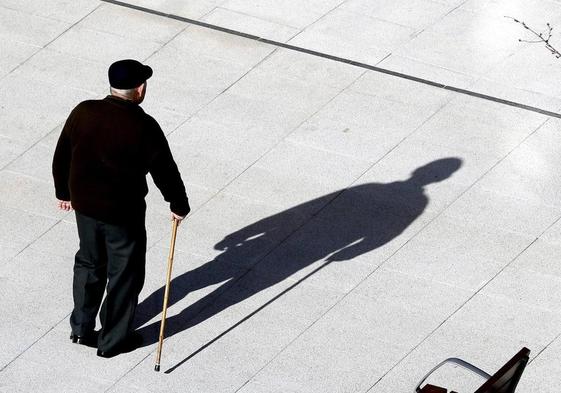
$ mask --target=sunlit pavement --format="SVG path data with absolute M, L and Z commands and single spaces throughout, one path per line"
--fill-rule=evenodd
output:
M 298 0 L 192 0 L 129 0 L 129 6 L 89 0 L 0 0 L 0 392 L 410 392 L 427 371 L 446 357 L 460 357 L 492 373 L 524 346 L 531 348 L 531 359 L 517 391 L 529 393 L 557 392 L 561 382 L 561 119 L 561 61 L 533 37 L 522 25 L 504 16 L 516 18 L 547 37 L 547 21 L 553 27 L 551 45 L 560 48 L 561 2 L 504 0 Z M 137 319 L 146 346 L 111 359 L 98 358 L 94 350 L 69 341 L 73 258 L 78 243 L 73 214 L 57 211 L 50 168 L 55 142 L 70 111 L 79 101 L 108 95 L 107 67 L 116 59 L 136 58 L 154 69 L 143 108 L 162 125 L 184 179 L 193 210 L 178 232 L 167 333 L 160 374 L 153 371 L 171 227 L 168 208 L 153 184 L 148 199 L 148 270 Z M 448 367 L 431 380 L 470 393 L 483 381 L 458 368 Z

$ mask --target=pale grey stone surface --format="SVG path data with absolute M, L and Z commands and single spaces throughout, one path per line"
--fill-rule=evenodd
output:
M 561 102 L 560 98 L 548 96 L 543 94 L 515 87 L 513 85 L 503 84 L 483 77 L 471 86 L 471 89 L 480 93 L 492 96 L 503 97 L 515 102 L 555 112 L 561 108 Z
M 350 88 L 351 90 L 380 97 L 389 100 L 407 104 L 429 110 L 435 111 L 439 109 L 454 97 L 451 93 L 435 87 L 417 83 L 412 83 L 406 80 L 392 77 L 381 73 L 369 71 L 360 77 Z
M 259 70 L 266 71 L 275 75 L 280 75 L 298 80 L 303 83 L 312 85 L 325 84 L 335 88 L 342 89 L 348 86 L 365 72 L 363 69 L 345 64 L 313 56 L 303 56 L 299 53 L 294 51 L 279 48 L 259 66 Z
M 3 371 L 2 370 L 3 378 L 0 384 L 2 390 L 5 386 L 6 392 L 11 392 L 24 393 L 34 391 L 41 391 L 47 393 L 55 393 L 63 391 L 76 391 L 92 393 L 104 391 L 111 385 L 111 381 L 99 379 L 94 375 L 85 375 L 81 373 L 68 373 L 68 369 L 59 371 L 55 364 L 51 364 L 39 363 L 31 361 L 21 361 L 15 363 Z
M 429 208 L 434 204 L 439 205 L 441 200 L 452 202 L 451 196 L 459 196 L 458 192 L 464 190 L 476 182 L 500 160 L 494 156 L 480 152 L 470 151 L 459 145 L 453 146 L 444 146 L 436 140 L 421 140 L 413 135 L 397 146 L 359 179 L 363 181 L 391 182 L 398 180 L 405 180 L 411 176 L 414 170 L 435 161 L 450 158 L 455 158 L 461 160 L 461 167 L 445 182 L 429 184 L 426 191 L 429 196 Z
M 340 4 L 341 0 L 313 0 L 305 2 L 294 0 L 279 2 L 272 0 L 245 1 L 241 0 L 228 0 L 222 4 L 223 8 L 254 16 L 269 21 L 301 29 L 308 26 Z
M 503 0 L 494 0 L 490 1 L 480 0 L 468 0 L 462 4 L 461 8 L 470 11 L 484 13 L 489 16 L 496 17 L 503 17 L 504 15 L 517 16 L 528 23 L 534 24 L 539 23 L 543 24 L 546 19 L 553 23 L 560 19 L 558 12 L 560 5 L 556 2 L 542 2 L 538 0 L 531 0 L 525 3 L 523 10 L 520 3 Z
M 2 37 L 2 41 L 16 41 L 40 47 L 47 44 L 71 26 L 69 23 L 40 16 L 30 15 L 27 13 L 5 7 L 0 8 L 0 19 L 2 23 L 0 25 L 0 37 Z
M 186 2 L 181 0 L 137 0 L 134 4 L 151 9 L 156 9 L 163 12 L 179 15 L 193 19 L 198 19 L 206 15 L 222 4 L 226 0 L 204 0 L 190 1 Z
M 0 203 L 0 210 L 2 218 L 2 223 L 3 229 L 0 233 L 0 244 L 8 249 L 20 251 L 35 241 L 57 223 L 56 219 L 47 217 L 26 212 L 18 208 L 12 208 Z
M 513 267 L 527 269 L 539 273 L 556 277 L 561 277 L 561 269 L 555 260 L 560 245 L 549 243 L 543 236 L 538 239 L 514 261 L 512 265 Z
M 20 156 L 25 150 L 26 146 L 24 143 L 17 140 L 2 136 L 0 136 L 0 142 L 1 140 L 0 149 L 0 169 L 5 167 Z
M 156 51 L 162 46 L 159 43 L 132 37 L 126 37 L 110 32 L 100 31 L 94 28 L 83 27 L 83 24 L 79 24 L 66 32 L 49 46 L 50 49 L 93 62 L 103 63 L 104 69 L 113 62 L 121 58 L 132 58 L 145 59 Z M 104 80 L 96 75 L 96 79 Z
M 18 157 L 6 167 L 7 170 L 32 177 L 44 181 L 50 182 L 52 178 L 52 171 L 51 166 L 52 156 L 55 149 L 55 145 L 48 145 L 39 143 L 33 146 Z
M 406 55 L 425 62 L 458 71 L 476 75 L 483 75 L 523 45 L 517 39 L 521 32 L 518 26 L 510 20 L 500 17 L 494 17 L 467 11 L 460 7 L 449 13 L 437 23 L 423 31 L 396 51 L 397 55 Z
M 40 237 L 28 246 L 29 248 L 42 253 L 46 253 L 73 259 L 79 246 L 79 240 L 75 224 L 64 221 L 59 221 Z M 46 258 L 51 258 L 50 256 L 46 256 Z
M 555 326 L 559 324 L 560 314 L 527 306 L 516 300 L 507 300 L 478 294 L 468 302 L 451 318 L 446 322 L 447 328 L 471 330 L 475 332 L 485 332 L 490 336 L 504 337 L 521 343 L 525 341 L 544 347 L 556 338 Z M 481 320 L 477 320 L 477 315 L 486 315 Z
M 361 0 L 350 0 L 342 4 L 339 8 L 348 11 L 361 15 L 366 15 L 371 17 L 388 21 L 396 24 L 413 27 L 420 30 L 429 26 L 435 23 L 447 13 L 452 10 L 454 6 L 433 1 L 417 0 L 406 2 L 398 2 L 386 0 L 377 0 L 373 1 Z
M 555 391 L 559 383 L 559 377 L 561 374 L 561 363 L 558 355 L 560 348 L 560 338 L 558 337 L 553 343 L 540 354 L 540 356 L 534 359 L 533 366 L 527 369 L 525 377 L 520 382 L 519 388 L 523 391 L 531 393 L 535 393 L 545 391 Z
M 74 23 L 97 8 L 102 3 L 96 0 L 75 0 L 70 2 L 66 0 L 54 0 L 47 2 L 38 2 L 34 0 L 1 0 L 0 6 L 10 9 L 17 10 L 29 15 L 29 14 L 62 21 L 69 23 Z
M 345 91 L 335 98 L 292 133 L 288 139 L 296 143 L 347 156 L 359 158 L 373 164 L 378 161 L 413 132 L 432 115 L 432 111 L 401 103 L 391 101 L 381 97 L 364 94 L 359 94 L 352 91 Z
M 391 53 L 392 48 L 402 45 L 411 39 L 415 29 L 369 17 L 363 14 L 357 14 L 344 11 L 340 9 L 336 9 L 322 18 L 291 40 L 290 44 L 325 53 L 335 53 L 339 56 L 363 63 L 375 65 Z M 347 45 L 352 40 L 353 46 Z
M 23 61 L 24 61 L 40 49 L 39 47 L 29 44 L 16 41 L 2 40 L 0 43 L 0 48 L 2 55 L 0 58 L 0 78 L 6 75 L 15 68 Z
M 22 142 L 26 147 L 30 147 L 44 137 L 52 132 L 58 126 L 65 121 L 68 114 L 78 102 L 92 97 L 91 93 L 66 87 L 63 83 L 50 83 L 42 79 L 42 75 L 54 78 L 60 78 L 65 73 L 59 73 L 55 70 L 42 71 L 38 68 L 26 68 L 25 73 L 20 66 L 18 69 L 0 81 L 0 114 L 2 121 L 0 128 L 0 135 Z M 69 64 L 61 64 L 61 69 L 68 69 Z M 22 88 L 22 86 L 32 86 L 35 88 Z M 31 73 L 35 73 L 36 78 L 31 77 Z M 57 99 L 53 99 L 55 95 Z
M 530 305 L 534 307 L 555 312 L 559 312 L 559 302 L 561 298 L 561 291 L 559 286 L 560 278 L 547 273 L 543 273 L 525 269 L 507 268 L 499 275 L 484 289 L 484 293 L 510 299 L 515 299 L 524 304 Z
M 443 216 L 433 222 L 388 261 L 387 268 L 408 274 L 451 285 L 473 291 L 477 290 L 487 283 L 488 279 L 499 272 L 502 268 L 508 264 L 526 247 L 532 242 L 532 238 L 506 232 L 494 231 L 487 231 L 471 222 L 463 222 Z M 434 244 L 440 244 L 439 248 L 435 251 Z
M 406 336 L 401 328 L 405 323 L 416 327 L 408 331 L 413 335 L 423 335 L 423 330 L 429 329 L 438 317 L 426 312 L 431 306 L 420 301 L 436 288 L 422 285 L 418 291 L 410 291 L 410 299 L 417 298 L 421 307 L 415 311 L 406 307 L 400 292 L 406 287 L 410 288 L 412 282 L 404 276 L 398 279 L 393 273 L 383 273 L 374 276 L 356 291 L 332 309 L 317 323 L 300 337 L 298 341 L 299 345 L 290 347 L 279 356 L 255 377 L 255 382 L 264 384 L 274 391 L 366 391 L 372 382 L 382 376 L 388 368 L 406 354 L 408 345 Z M 390 291 L 385 284 L 385 294 L 373 288 L 378 283 L 389 278 L 395 286 Z M 434 291 L 441 295 L 445 292 L 452 294 L 451 288 Z M 455 303 L 452 299 L 445 298 L 440 305 Z M 376 353 L 384 353 L 374 361 L 372 355 Z M 392 335 L 400 332 L 400 338 L 396 340 Z M 247 391 L 252 391 L 250 384 Z
M 28 176 L 20 175 L 12 171 L 4 170 L 0 172 L 0 189 L 12 191 L 8 193 L 2 193 L 0 196 L 0 204 L 11 208 L 18 209 L 31 214 L 40 215 L 51 218 L 60 219 L 64 217 L 67 213 L 57 209 L 56 200 L 52 200 L 54 193 L 54 185 L 50 182 L 38 180 Z
M 407 75 L 409 74 L 411 69 L 415 69 L 415 76 L 424 79 L 450 86 L 467 89 L 471 88 L 477 79 L 473 76 L 424 62 L 404 56 L 393 54 L 386 58 L 378 65 L 382 68 L 387 69 Z M 493 95 L 492 91 L 487 94 Z
M 282 130 L 277 127 L 270 126 L 266 128 L 267 133 L 263 136 L 266 125 L 230 124 L 224 124 L 220 118 L 216 120 L 194 116 L 187 121 L 172 133 L 168 138 L 177 154 L 182 165 L 188 166 L 199 165 L 212 165 L 216 163 L 225 163 L 226 175 L 230 172 L 230 176 L 240 173 L 276 145 L 282 136 Z M 227 176 L 223 177 L 217 174 L 210 179 L 190 180 L 196 183 L 212 185 L 216 181 L 215 188 L 222 188 L 231 178 Z M 185 171 L 197 176 L 198 171 L 194 169 Z M 202 161 L 198 156 L 207 157 L 206 163 Z
M 96 9 L 81 22 L 80 26 L 115 34 L 120 36 L 152 41 L 162 44 L 167 42 L 186 27 L 182 22 L 165 19 L 138 11 L 117 7 L 102 2 Z
M 390 393 L 412 391 L 421 376 L 443 359 L 457 355 L 492 373 L 524 345 L 532 349 L 532 359 L 520 383 L 519 391 L 554 392 L 559 383 L 561 214 L 560 194 L 559 119 L 296 51 L 93 0 L 66 1 L 0 0 L 0 311 L 0 392 L 363 392 Z M 81 101 L 107 95 L 107 67 L 113 60 L 129 57 L 144 61 L 154 69 L 143 108 L 161 123 L 184 179 L 193 211 L 179 228 L 162 372 L 153 371 L 171 229 L 168 205 L 149 178 L 147 275 L 136 323 L 146 341 L 144 347 L 109 360 L 96 357 L 94 349 L 70 344 L 68 319 L 72 306 L 72 265 L 78 245 L 74 214 L 57 211 L 50 171 L 53 150 L 69 112 Z M 339 1 L 138 0 L 134 4 L 363 62 L 409 75 L 554 111 L 561 109 L 558 62 L 543 46 L 518 42 L 525 30 L 503 15 L 518 17 L 537 28 L 560 23 L 558 2 L 491 0 Z M 482 382 L 451 367 L 434 376 L 434 381 L 469 392 Z M 456 159 L 459 168 L 435 168 L 436 181 L 425 185 L 414 172 L 441 159 Z
M 516 87 L 525 90 L 539 93 L 553 97 L 561 97 L 561 90 L 558 85 L 552 81 L 558 80 L 561 75 L 561 71 L 559 70 L 557 58 L 547 51 L 536 51 L 533 45 L 522 49 L 495 67 L 491 72 L 487 74 L 488 78 L 503 84 Z M 548 75 L 548 78 L 536 78 L 536 75 Z
M 460 220 L 472 220 L 487 227 L 493 227 L 537 237 L 559 218 L 559 208 L 531 202 L 508 195 L 504 190 L 500 193 L 485 190 L 480 187 L 474 187 L 464 194 L 459 200 L 446 210 L 445 215 Z
M 107 65 L 79 59 L 47 48 L 41 51 L 18 69 L 18 73 L 25 77 L 35 80 L 40 80 L 54 85 L 59 84 L 63 86 L 86 91 L 93 93 L 106 89 L 107 83 Z
M 513 109 L 500 107 L 491 103 L 482 103 L 470 98 L 461 98 L 454 100 L 423 125 L 416 133 L 414 138 L 435 141 L 442 145 L 449 146 L 456 146 L 466 149 L 500 157 L 504 157 L 518 146 L 528 136 L 544 122 L 547 118 L 538 115 L 534 116 Z M 467 111 L 468 106 L 474 109 Z
M 540 203 L 558 207 L 560 202 L 559 185 L 560 179 L 558 174 L 561 167 L 561 161 L 552 147 L 556 144 L 559 137 L 557 131 L 561 123 L 556 120 L 550 119 L 526 140 L 502 162 L 486 175 L 480 184 L 487 189 L 496 191 L 516 189 L 516 197 L 536 203 Z
M 173 50 L 179 50 L 192 57 L 200 56 L 201 53 L 205 53 L 205 56 L 217 58 L 237 65 L 246 69 L 255 65 L 276 49 L 274 46 L 223 33 L 219 33 L 208 29 L 196 26 L 191 26 L 173 39 L 166 47 Z
M 451 357 L 458 357 L 471 363 L 489 373 L 495 372 L 522 347 L 526 346 L 532 349 L 532 355 L 535 356 L 543 347 L 524 338 L 508 336 L 502 333 L 502 329 L 508 321 L 502 318 L 500 326 L 493 325 L 491 329 L 487 323 L 479 323 L 482 319 L 478 313 L 476 323 L 465 326 L 460 323 L 447 322 L 432 334 L 416 348 L 399 362 L 394 368 L 368 391 L 389 393 L 395 391 L 396 387 L 406 387 L 411 390 L 429 370 L 445 359 Z M 443 370 L 428 381 L 456 388 L 458 392 L 473 391 L 484 382 L 481 378 L 472 376 L 464 371 L 454 373 L 454 367 Z M 525 317 L 516 306 L 511 309 L 503 312 L 504 318 L 510 316 L 509 323 L 514 318 L 525 332 L 527 327 L 522 324 Z M 493 303 L 487 303 L 486 315 L 491 315 L 495 310 L 504 309 L 503 302 Z M 495 356 L 489 356 L 489 346 L 494 348 Z M 462 316 L 461 309 L 457 315 Z M 535 325 L 540 321 L 533 321 Z
M 271 39 L 276 41 L 285 42 L 289 40 L 299 32 L 299 29 L 270 21 L 241 12 L 237 12 L 233 10 L 217 7 L 205 16 L 202 20 L 212 24 L 264 38 Z

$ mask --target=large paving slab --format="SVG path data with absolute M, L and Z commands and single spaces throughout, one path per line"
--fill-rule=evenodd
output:
M 524 104 L 555 112 L 561 109 L 561 62 L 539 45 L 519 42 L 525 31 L 504 15 L 518 17 L 538 28 L 561 23 L 559 1 L 462 0 L 368 1 L 360 0 L 250 1 L 228 0 L 130 0 L 129 4 L 241 32 L 235 34 L 99 0 L 62 1 L 0 0 L 0 305 L 0 392 L 365 392 L 390 393 L 410 391 L 427 371 L 447 357 L 461 357 L 492 373 L 524 345 L 532 349 L 532 357 L 518 391 L 555 393 L 560 381 L 561 283 L 560 121 L 557 113 L 536 113 Z M 72 264 L 78 244 L 74 214 L 57 211 L 49 164 L 67 114 L 81 100 L 104 97 L 108 92 L 106 67 L 119 58 L 141 59 L 155 69 L 143 108 L 161 123 L 185 182 L 193 210 L 179 229 L 161 374 L 153 371 L 170 233 L 169 208 L 149 178 L 147 275 L 135 323 L 146 341 L 140 349 L 111 359 L 97 358 L 94 349 L 70 344 L 68 319 L 72 305 Z M 450 366 L 433 378 L 468 393 L 481 382 Z M 514 106 L 445 88 L 443 84 L 517 102 Z M 378 73 L 375 65 L 401 74 Z M 436 86 L 410 79 L 421 78 L 441 84 Z M 351 60 L 366 63 L 365 68 L 345 63 Z M 313 50 L 340 59 L 327 58 L 306 51 Z

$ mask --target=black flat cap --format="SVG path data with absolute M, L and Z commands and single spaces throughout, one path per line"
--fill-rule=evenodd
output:
M 152 68 L 132 59 L 126 59 L 115 62 L 109 67 L 108 74 L 109 80 L 111 87 L 118 89 L 132 89 L 141 85 L 152 76 L 153 72 Z

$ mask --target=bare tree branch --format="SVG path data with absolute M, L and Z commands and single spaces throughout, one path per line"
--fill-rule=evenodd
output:
M 561 53 L 549 43 L 550 38 L 551 40 L 553 27 L 548 23 L 546 23 L 547 28 L 547 32 L 543 32 L 539 33 L 530 27 L 523 21 L 521 21 L 513 17 L 505 16 L 505 18 L 511 19 L 515 22 L 521 25 L 525 29 L 532 33 L 532 34 L 538 38 L 537 40 L 531 40 L 519 39 L 519 42 L 532 43 L 544 43 L 546 48 L 557 58 L 561 58 Z

